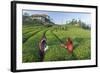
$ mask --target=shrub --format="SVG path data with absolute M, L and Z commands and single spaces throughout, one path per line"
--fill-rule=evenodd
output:
M 90 42 L 90 40 L 85 40 L 87 41 L 83 41 L 83 42 L 79 44 L 79 46 L 74 49 L 74 53 L 78 59 L 90 59 L 91 55 Z
M 50 47 L 45 54 L 44 61 L 57 61 L 70 60 L 72 58 L 72 54 L 69 54 L 67 50 L 64 48 L 59 47 L 55 46 L 52 47 L 54 48 Z

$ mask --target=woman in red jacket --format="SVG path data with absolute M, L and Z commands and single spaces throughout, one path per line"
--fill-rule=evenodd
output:
M 72 38 L 68 38 L 66 41 L 66 44 L 62 44 L 61 46 L 65 47 L 68 51 L 70 53 L 74 52 L 73 51 L 73 43 L 71 39 Z

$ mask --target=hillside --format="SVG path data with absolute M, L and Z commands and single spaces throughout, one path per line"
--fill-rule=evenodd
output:
M 40 26 L 35 26 L 35 24 L 33 28 L 33 25 L 23 25 L 23 32 L 22 30 L 23 38 L 23 62 L 39 62 L 40 60 L 39 51 L 39 47 L 38 45 L 41 38 L 44 32 L 45 32 L 45 35 L 47 39 L 48 50 L 45 52 L 45 56 L 43 60 L 44 61 L 60 61 L 67 60 L 65 61 L 70 60 L 81 60 L 90 59 L 91 57 L 90 41 L 90 30 L 87 30 L 80 27 L 74 26 L 69 26 L 63 27 L 65 26 L 60 27 L 55 25 L 55 26 L 50 27 Z M 74 49 L 72 54 L 68 54 L 68 51 L 64 48 L 60 46 L 61 44 L 66 42 L 66 40 L 69 36 L 72 40 L 74 44 Z

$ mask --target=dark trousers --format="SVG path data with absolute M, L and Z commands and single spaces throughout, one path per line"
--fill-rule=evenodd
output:
M 44 51 L 41 51 L 40 49 L 39 53 L 40 57 L 40 61 L 43 61 L 44 57 Z

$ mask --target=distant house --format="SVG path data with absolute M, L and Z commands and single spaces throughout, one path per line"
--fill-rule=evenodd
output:
M 76 26 L 80 26 L 80 24 L 78 22 L 77 24 L 73 24 Z
M 39 20 L 44 23 L 49 24 L 47 23 L 52 23 L 53 25 L 53 23 L 50 18 L 51 17 L 45 14 L 33 14 L 32 16 L 31 14 L 31 19 L 34 20 Z

